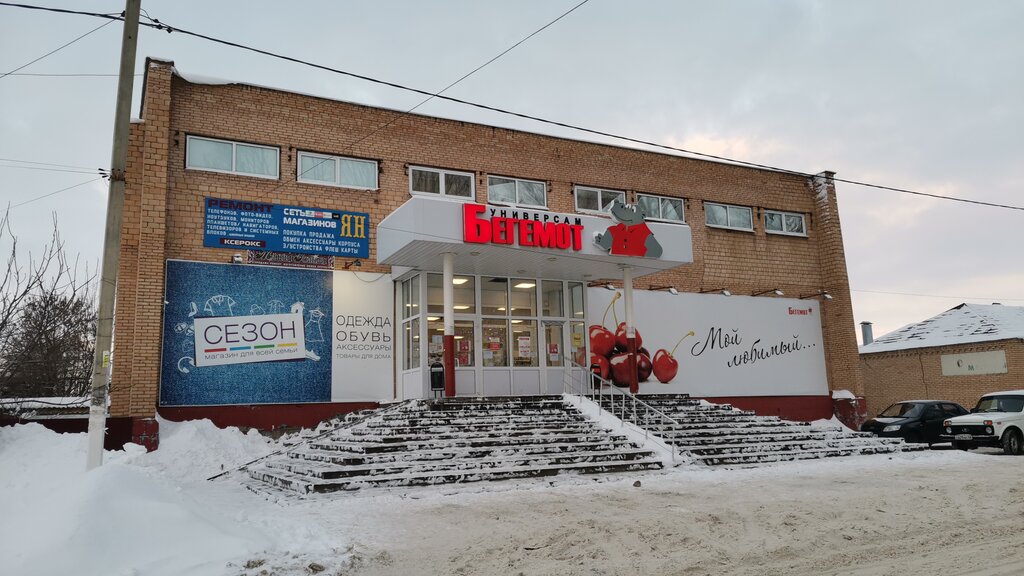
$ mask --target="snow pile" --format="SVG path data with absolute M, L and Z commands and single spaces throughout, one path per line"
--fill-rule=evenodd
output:
M 0 428 L 0 553 L 4 572 L 21 576 L 72 574 L 79 576 L 196 576 L 246 573 L 246 564 L 300 572 L 313 561 L 332 569 L 347 563 L 347 554 L 332 548 L 320 528 L 247 492 L 236 482 L 201 482 L 219 469 L 222 461 L 238 466 L 273 447 L 255 434 L 242 435 L 236 429 L 220 430 L 207 421 L 178 424 L 161 421 L 162 449 L 147 455 L 143 447 L 129 443 L 123 451 L 106 452 L 103 466 L 86 473 L 86 434 L 56 434 L 37 424 Z M 337 533 L 330 535 L 333 546 L 347 546 L 348 539 Z

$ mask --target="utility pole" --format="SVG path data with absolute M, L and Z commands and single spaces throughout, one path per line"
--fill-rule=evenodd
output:
M 130 109 L 132 96 L 141 0 L 126 0 L 120 61 L 119 80 L 116 100 L 109 190 L 103 256 L 99 289 L 97 328 L 93 369 L 91 381 L 91 393 L 88 432 L 87 471 L 102 465 L 106 417 L 110 361 L 117 271 L 119 266 L 120 238 L 122 223 L 125 188 L 125 175 L 130 124 Z

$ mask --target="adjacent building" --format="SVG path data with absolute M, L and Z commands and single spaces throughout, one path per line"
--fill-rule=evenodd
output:
M 876 414 L 897 401 L 913 399 L 940 399 L 954 401 L 968 408 L 973 407 L 981 395 L 991 392 L 1024 388 L 1024 307 L 964 303 L 924 321 L 909 325 L 860 346 L 860 362 L 869 414 Z

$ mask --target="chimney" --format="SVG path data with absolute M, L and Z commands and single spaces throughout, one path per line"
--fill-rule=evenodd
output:
M 873 340 L 872 322 L 864 321 L 859 324 L 861 324 L 862 335 L 863 345 L 867 345 L 872 343 L 874 339 Z

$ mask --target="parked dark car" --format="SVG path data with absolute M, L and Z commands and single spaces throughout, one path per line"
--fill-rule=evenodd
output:
M 893 404 L 874 418 L 870 419 L 861 426 L 861 431 L 871 432 L 881 437 L 900 437 L 909 443 L 926 443 L 930 446 L 931 444 L 949 441 L 939 438 L 943 431 L 943 422 L 947 419 L 969 413 L 962 405 L 946 400 L 913 400 Z

